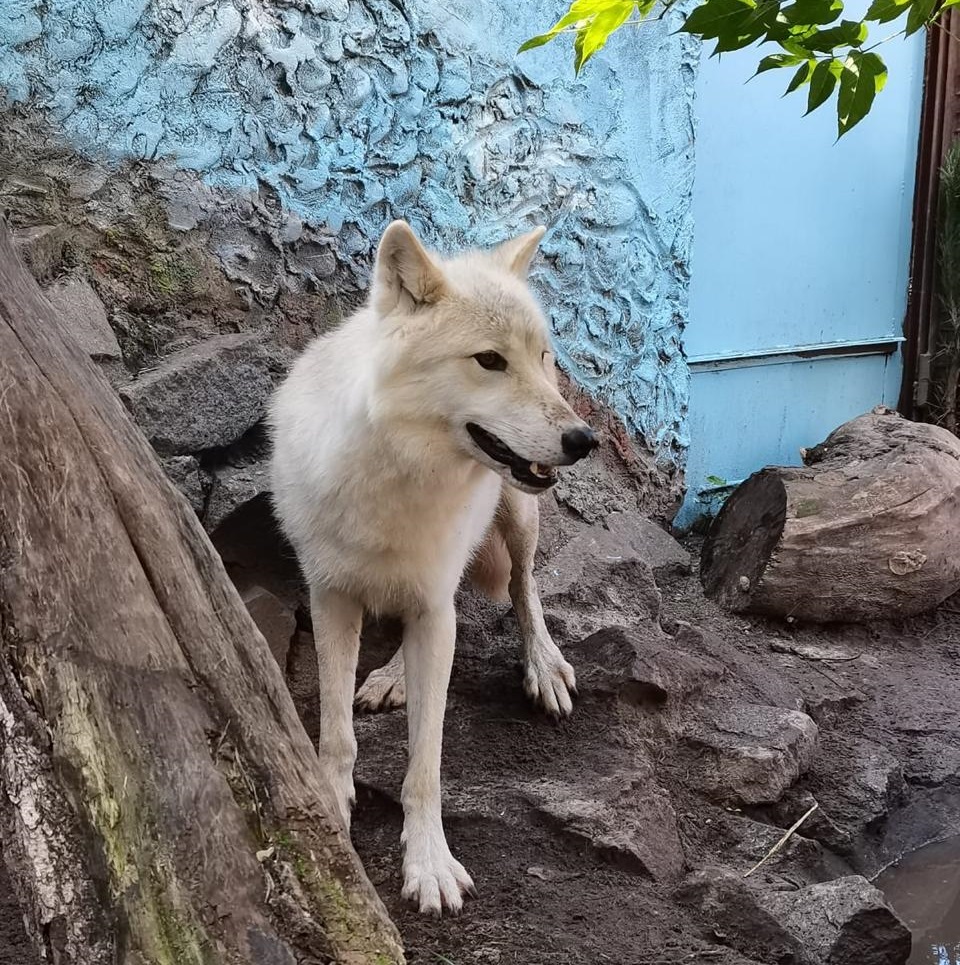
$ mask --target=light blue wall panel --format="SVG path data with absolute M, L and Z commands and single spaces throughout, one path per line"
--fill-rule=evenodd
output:
M 805 94 L 780 97 L 790 75 L 770 72 L 744 83 L 756 64 L 755 50 L 702 62 L 696 101 L 698 128 L 690 313 L 683 339 L 688 359 L 735 358 L 780 348 L 901 337 L 907 293 L 913 185 L 918 135 L 924 43 L 921 35 L 904 41 L 901 37 L 880 47 L 890 69 L 890 80 L 866 120 L 837 143 L 835 110 L 831 104 L 804 118 Z M 798 447 L 816 443 L 840 423 L 882 401 L 895 405 L 902 369 L 899 355 L 871 356 L 705 371 L 694 365 L 689 414 L 688 496 L 675 525 L 688 527 L 709 505 L 698 498 L 709 475 L 738 481 L 768 463 L 799 463 Z
M 715 512 L 725 491 L 701 493 L 707 476 L 715 476 L 730 483 L 738 482 L 767 464 L 800 465 L 800 447 L 810 447 L 820 442 L 838 425 L 880 403 L 895 406 L 899 389 L 900 357 L 896 355 L 827 359 L 731 369 L 717 372 L 695 372 L 692 379 L 689 428 L 693 440 L 688 459 L 688 481 L 697 480 L 699 485 L 689 487 L 687 498 L 673 525 L 684 530 L 703 515 Z
M 756 50 L 703 61 L 697 89 L 697 169 L 694 193 L 694 241 L 688 325 L 684 345 L 689 357 L 900 333 L 906 300 L 913 182 L 916 160 L 924 43 L 921 35 L 905 40 L 897 38 L 879 48 L 889 66 L 890 78 L 869 116 L 836 144 L 836 118 L 832 103 L 804 118 L 805 94 L 781 96 L 790 73 L 767 72 L 744 84 L 756 64 Z

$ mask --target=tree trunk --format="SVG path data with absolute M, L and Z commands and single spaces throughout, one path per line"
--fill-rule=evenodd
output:
M 108 385 L 61 327 L 52 310 L 15 255 L 9 235 L 0 222 L 0 815 L 4 855 L 31 933 L 47 961 L 81 965 L 267 963 L 401 963 L 400 939 L 337 821 L 326 786 L 277 666 L 187 503 L 166 480 L 151 450 Z
M 821 622 L 870 620 L 903 616 L 930 610 L 960 588 L 960 440 L 942 428 L 906 421 L 891 410 L 880 407 L 837 428 L 825 442 L 804 453 L 804 467 L 769 467 L 755 474 L 734 491 L 711 526 L 701 552 L 701 578 L 707 593 L 729 609 Z

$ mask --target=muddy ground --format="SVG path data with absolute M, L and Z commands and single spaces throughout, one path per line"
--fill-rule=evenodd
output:
M 424 920 L 400 900 L 400 789 L 405 763 L 406 720 L 403 711 L 359 717 L 358 803 L 352 836 L 372 879 L 401 929 L 411 963 L 532 965 L 805 963 L 803 944 L 771 925 L 762 905 L 771 896 L 799 894 L 804 886 L 856 874 L 871 877 L 905 851 L 960 829 L 960 599 L 923 618 L 874 626 L 807 627 L 725 614 L 704 597 L 696 573 L 697 542 L 679 543 L 635 513 L 615 513 L 592 523 L 549 502 L 541 540 L 540 577 L 549 626 L 578 673 L 580 695 L 572 719 L 555 724 L 531 708 L 522 694 L 517 625 L 510 610 L 463 591 L 458 646 L 448 706 L 443 766 L 446 828 L 453 850 L 474 876 L 479 894 L 457 919 Z M 317 736 L 316 669 L 295 564 L 255 504 L 239 514 L 217 537 L 230 571 L 243 591 L 255 584 L 300 609 L 273 616 L 290 646 L 277 648 L 308 731 Z M 390 623 L 369 628 L 361 658 L 361 676 L 389 657 L 400 629 Z M 0 902 L 0 964 L 29 961 L 11 905 Z M 820 806 L 781 852 L 745 882 L 742 877 L 815 801 Z M 887 965 L 904 959 L 888 941 L 887 950 L 844 961 L 847 965 Z
M 771 927 L 768 900 L 812 884 L 860 874 L 871 878 L 904 852 L 960 829 L 960 599 L 923 618 L 875 626 L 807 627 L 728 615 L 705 598 L 697 578 L 697 541 L 680 544 L 638 514 L 618 511 L 589 523 L 569 508 L 544 500 L 539 577 L 549 627 L 578 672 L 579 698 L 572 719 L 555 724 L 530 707 L 522 693 L 517 624 L 510 610 L 466 590 L 461 594 L 459 640 L 448 705 L 443 766 L 446 825 L 452 848 L 474 876 L 479 894 L 458 919 L 425 920 L 400 900 L 400 793 L 405 763 L 406 720 L 403 711 L 358 717 L 358 802 L 352 835 L 367 869 L 403 934 L 411 963 L 551 965 L 812 962 L 795 936 Z M 271 528 L 242 513 L 218 540 L 239 587 L 265 583 L 280 596 L 295 594 L 297 574 L 289 553 L 269 567 Z M 290 647 L 282 658 L 308 733 L 318 735 L 315 661 L 303 597 Z M 891 965 L 905 959 L 903 936 L 868 916 L 861 924 L 884 948 L 855 951 L 845 965 Z M 399 626 L 370 626 L 361 656 L 360 678 L 387 659 L 399 640 Z M 819 807 L 782 852 L 743 883 L 742 877 L 815 801 Z M 264 525 L 261 545 L 250 535 Z

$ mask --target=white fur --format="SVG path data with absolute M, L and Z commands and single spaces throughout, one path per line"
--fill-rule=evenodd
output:
M 369 302 L 332 334 L 317 339 L 298 360 L 272 402 L 270 416 L 274 443 L 272 486 L 277 513 L 309 583 L 320 670 L 321 717 L 320 756 L 347 827 L 354 794 L 352 773 L 356 755 L 351 709 L 363 610 L 395 614 L 404 619 L 403 649 L 361 687 L 357 702 L 373 709 L 408 704 L 410 761 L 403 789 L 404 894 L 426 912 L 458 911 L 473 882 L 449 851 L 442 828 L 439 783 L 443 717 L 455 640 L 454 594 L 474 553 L 486 587 L 508 584 L 523 636 L 526 692 L 553 714 L 570 713 L 576 678 L 546 630 L 532 570 L 537 537 L 537 499 L 520 491 L 509 470 L 478 448 L 464 426 L 473 422 L 494 434 L 524 459 L 546 466 L 569 464 L 560 440 L 564 430 L 586 428 L 558 393 L 546 323 L 526 284 L 526 273 L 543 231 L 538 229 L 487 253 L 470 253 L 446 262 L 427 252 L 404 222 L 394 222 L 381 239 Z M 473 356 L 495 350 L 507 361 L 506 371 L 487 371 Z

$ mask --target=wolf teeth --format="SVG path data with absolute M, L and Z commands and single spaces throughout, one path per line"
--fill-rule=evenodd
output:
M 551 471 L 549 467 L 541 467 L 538 463 L 532 462 L 530 465 L 530 469 L 533 474 L 542 477 L 542 478 L 549 477 Z

